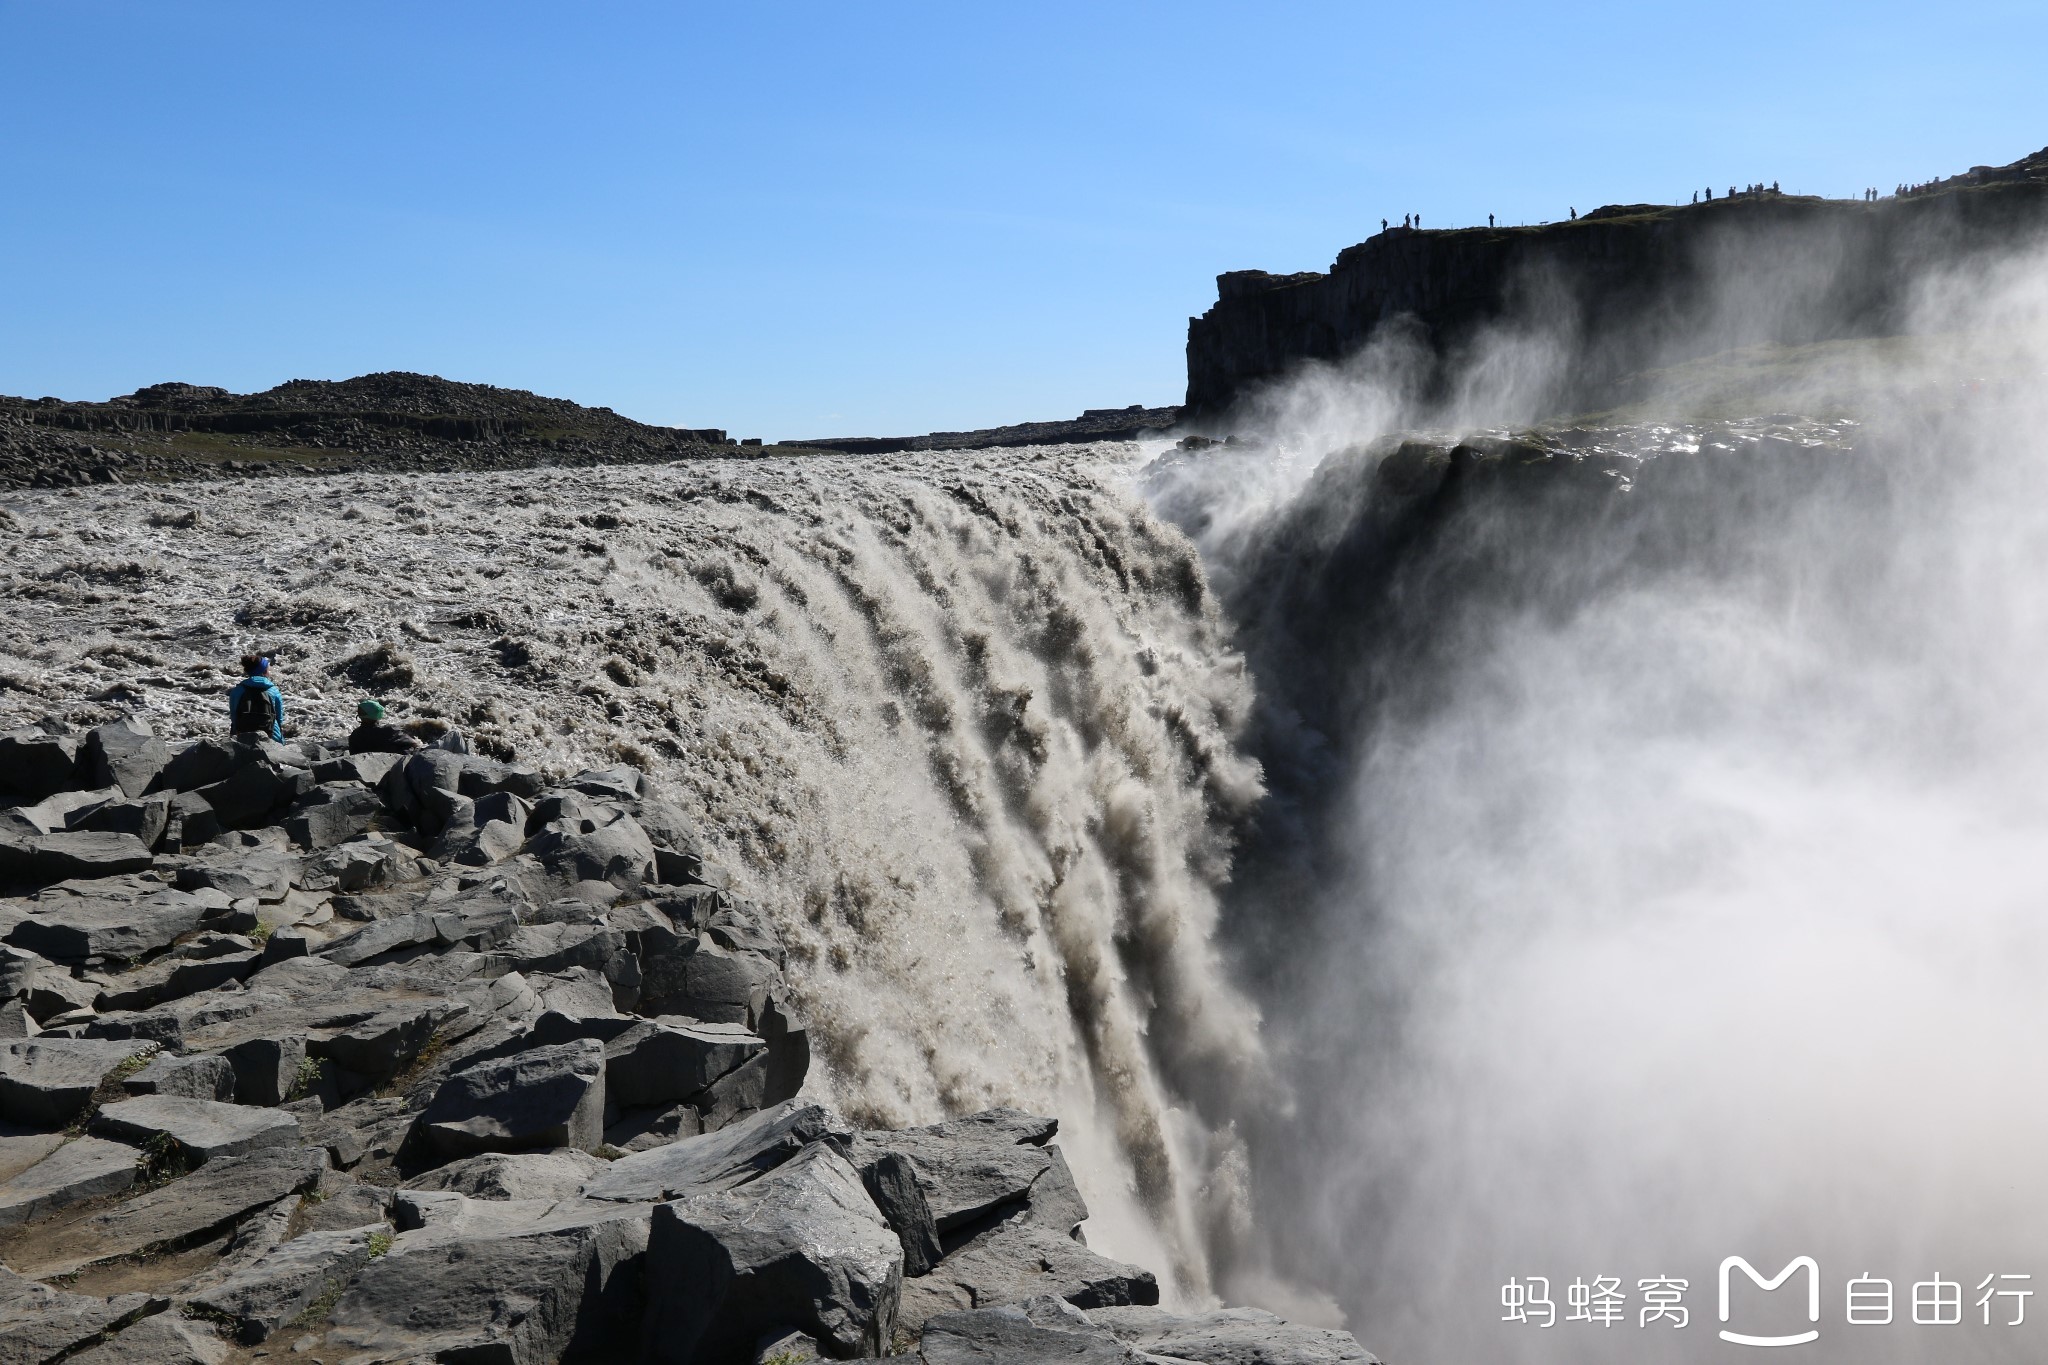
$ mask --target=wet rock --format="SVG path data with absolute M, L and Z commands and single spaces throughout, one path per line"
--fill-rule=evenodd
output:
M 209 1100 L 165 1095 L 151 1095 L 104 1105 L 93 1120 L 93 1132 L 143 1147 L 163 1137 L 175 1141 L 183 1152 L 202 1162 L 296 1144 L 299 1128 L 295 1117 L 278 1111 Z
M 471 1066 L 444 1081 L 419 1121 L 422 1135 L 431 1147 L 448 1155 L 554 1147 L 595 1148 L 602 1140 L 604 1101 L 604 1050 L 595 1040 L 581 1039 Z
M 118 786 L 126 797 L 135 799 L 151 789 L 172 759 L 172 751 L 145 722 L 129 717 L 95 727 L 86 733 L 79 752 L 79 766 L 84 779 L 93 787 Z
M 158 1056 L 142 1069 L 122 1082 L 124 1090 L 131 1095 L 161 1095 L 232 1103 L 236 1096 L 236 1074 L 228 1059 L 214 1055 L 180 1056 L 165 1054 Z
M 43 1037 L 12 1042 L 0 1048 L 0 1120 L 36 1128 L 60 1128 L 73 1121 L 108 1074 L 125 1065 L 138 1051 L 135 1045 L 120 1041 Z
M 63 1144 L 39 1162 L 0 1184 L 0 1227 L 12 1227 L 45 1218 L 61 1210 L 100 1196 L 118 1193 L 132 1187 L 137 1177 L 138 1152 L 131 1146 L 94 1137 L 82 1137 Z
M 902 1279 L 902 1252 L 898 1241 L 869 1200 L 854 1169 L 828 1144 L 819 1143 L 742 1188 L 659 1204 L 654 1210 L 647 1257 L 648 1301 L 645 1359 L 664 1362 L 745 1359 L 760 1336 L 771 1329 L 794 1327 L 816 1338 L 835 1356 L 876 1355 L 891 1346 Z
M 837 1115 L 822 1106 L 791 1101 L 760 1112 L 719 1131 L 622 1157 L 584 1187 L 585 1197 L 608 1200 L 661 1200 L 735 1189 L 782 1165 L 808 1144 L 829 1136 L 844 1142 L 851 1134 Z
M 643 1206 L 582 1206 L 509 1226 L 481 1229 L 429 1226 L 400 1234 L 387 1254 L 366 1265 L 330 1314 L 329 1346 L 371 1360 L 474 1360 L 519 1365 L 549 1365 L 560 1360 L 623 1361 L 637 1359 L 643 1303 L 639 1282 L 648 1239 L 648 1212 Z
M 186 1302 L 206 1316 L 225 1323 L 235 1339 L 246 1345 L 258 1345 L 320 1298 L 346 1285 L 371 1259 L 376 1246 L 371 1239 L 385 1229 L 380 1223 L 343 1230 L 310 1232 L 283 1242 L 246 1268 L 217 1285 L 192 1295 Z

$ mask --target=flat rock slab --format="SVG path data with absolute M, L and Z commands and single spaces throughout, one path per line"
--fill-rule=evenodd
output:
M 769 1330 L 794 1327 L 818 1340 L 833 1357 L 878 1356 L 892 1344 L 902 1280 L 902 1250 L 897 1238 L 870 1202 L 853 1167 L 829 1144 L 820 1142 L 744 1187 L 655 1206 L 646 1269 L 649 1306 L 646 1359 L 679 1365 L 698 1360 L 740 1359 Z
M 147 870 L 154 861 L 149 848 L 133 835 L 100 831 L 69 831 L 39 836 L 0 838 L 0 882 L 46 885 L 64 880 L 106 877 Z
M 145 1317 L 101 1344 L 79 1354 L 65 1358 L 65 1365 L 223 1365 L 233 1356 L 233 1350 L 207 1323 L 189 1320 L 171 1311 Z
M 1033 1303 L 1034 1313 L 1016 1305 L 940 1315 L 929 1320 L 923 1328 L 919 1359 L 926 1365 L 1135 1365 L 1152 1360 L 1125 1346 L 1106 1330 L 1095 1327 L 1073 1309 L 1080 1323 L 1067 1322 L 1043 1312 L 1041 1303 Z
M 149 1009 L 165 1001 L 208 991 L 256 971 L 261 957 L 260 950 L 203 958 L 162 958 L 119 976 L 96 998 L 96 1008 L 103 1012 Z
M 716 1131 L 620 1158 L 583 1188 L 587 1197 L 606 1200 L 653 1201 L 730 1190 L 755 1179 L 783 1164 L 809 1144 L 827 1136 L 848 1139 L 850 1132 L 834 1112 L 819 1105 L 788 1101 Z
M 60 1146 L 42 1161 L 0 1184 L 0 1227 L 11 1227 L 33 1222 L 90 1199 L 127 1190 L 136 1182 L 139 1153 L 131 1146 L 94 1137 L 82 1137 Z
M 862 1134 L 855 1138 L 851 1153 L 856 1165 L 865 1168 L 882 1153 L 897 1153 L 909 1161 L 941 1234 L 952 1231 L 1006 1204 L 1024 1199 L 1055 1162 L 1047 1147 L 1014 1141 L 1009 1128 L 950 1123 L 932 1128 Z
M 630 1361 L 638 1359 L 643 1300 L 639 1280 L 648 1238 L 649 1211 L 646 1207 L 584 1204 L 568 1212 L 486 1230 L 431 1226 L 399 1235 L 387 1254 L 365 1265 L 332 1311 L 326 1344 L 344 1357 L 359 1351 L 365 1360 L 466 1360 L 545 1365 L 565 1359 Z
M 1209 1365 L 1378 1365 L 1378 1359 L 1347 1332 L 1291 1323 L 1267 1311 L 1247 1308 L 1221 1309 L 1203 1313 L 1177 1314 L 1145 1307 L 1106 1307 L 1088 1311 L 1089 1321 L 1113 1333 L 1118 1340 L 1145 1353 Z
M 103 1298 L 56 1289 L 0 1267 L 0 1361 L 26 1365 L 64 1358 L 82 1344 L 159 1310 L 165 1301 L 147 1294 L 135 1293 Z
M 580 1039 L 558 1045 L 536 1048 L 498 1060 L 479 1063 L 444 1080 L 419 1122 L 425 1140 L 441 1152 L 453 1155 L 552 1147 L 593 1148 L 601 1142 L 604 1105 L 604 1048 L 594 1040 Z
M 193 1173 L 99 1213 L 27 1238 L 10 1253 L 32 1276 L 48 1277 L 71 1272 L 97 1262 L 187 1242 L 204 1234 L 222 1231 L 252 1212 L 310 1188 L 328 1166 L 325 1149 L 281 1148 L 207 1163 Z
M 1102 1256 L 1064 1234 L 1020 1218 L 1007 1221 L 949 1254 L 928 1275 L 906 1282 L 902 1312 L 903 1325 L 913 1330 L 938 1313 L 1016 1304 L 1044 1295 L 1054 1296 L 1083 1309 L 1158 1303 L 1157 1279 L 1147 1270 Z
M 60 898 L 45 894 L 29 904 L 30 914 L 9 932 L 6 941 L 60 963 L 74 964 L 96 959 L 134 961 L 161 950 L 196 928 L 213 901 L 161 886 L 154 892 L 143 897 L 76 894 Z
M 219 1284 L 191 1296 L 187 1302 L 207 1315 L 232 1320 L 235 1337 L 245 1345 L 259 1344 L 325 1294 L 341 1288 L 373 1257 L 372 1236 L 386 1230 L 381 1222 L 347 1230 L 309 1233 L 286 1241 Z
M 39 1038 L 14 1040 L 0 1047 L 0 1120 L 41 1128 L 61 1128 L 74 1119 L 107 1075 L 144 1049 L 126 1040 Z
M 467 1158 L 436 1169 L 406 1182 L 407 1190 L 446 1191 L 484 1200 L 560 1200 L 575 1197 L 583 1184 L 608 1168 L 605 1161 L 575 1149 L 556 1152 L 510 1154 L 490 1153 Z
M 93 1120 L 93 1131 L 139 1145 L 166 1135 L 188 1153 L 206 1161 L 295 1144 L 298 1140 L 298 1121 L 293 1115 L 273 1110 L 172 1095 L 149 1095 L 102 1106 Z

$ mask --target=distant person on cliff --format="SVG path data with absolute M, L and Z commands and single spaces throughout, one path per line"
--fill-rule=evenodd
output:
M 1575 207 L 1571 207 L 1569 210 L 1571 220 L 1576 221 L 1577 216 Z
M 282 744 L 284 738 L 284 702 L 281 692 L 270 677 L 271 659 L 250 653 L 241 659 L 243 678 L 229 692 L 229 706 L 232 734 L 262 736 Z
M 387 718 L 386 707 L 374 700 L 366 699 L 358 704 L 359 725 L 349 735 L 348 748 L 350 753 L 410 753 L 422 747 L 420 741 Z
M 1381 221 L 1383 233 L 1387 231 L 1389 227 L 1389 223 L 1387 219 L 1383 218 Z
M 1495 215 L 1489 212 L 1489 228 L 1492 229 L 1495 225 Z

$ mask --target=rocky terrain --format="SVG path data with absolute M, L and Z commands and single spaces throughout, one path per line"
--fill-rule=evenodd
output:
M 1563 411 L 1598 410 L 1613 403 L 1608 384 L 1652 366 L 1667 366 L 1738 347 L 1889 335 L 1902 329 L 1924 270 L 2009 247 L 2048 228 L 2048 150 L 2003 167 L 1984 167 L 1875 202 L 1832 200 L 1769 191 L 1736 193 L 1689 205 L 1610 205 L 1539 227 L 1391 228 L 1340 252 L 1329 271 L 1282 274 L 1243 269 L 1218 276 L 1218 301 L 1188 325 L 1186 411 L 1214 420 L 1242 396 L 1310 361 L 1348 357 L 1399 318 L 1429 353 L 1455 367 L 1495 327 L 1542 334 L 1575 354 L 1571 389 L 1561 397 Z
M 269 1350 L 312 1361 L 777 1361 L 915 1354 L 925 1361 L 1368 1361 L 1350 1337 L 1246 1311 L 1165 1312 L 1153 1274 L 1090 1251 L 1079 1230 L 1088 1213 L 1046 1118 L 1000 1108 L 906 1131 L 862 1130 L 801 1095 L 811 1044 L 785 984 L 786 951 L 770 918 L 739 896 L 683 813 L 633 768 L 557 773 L 444 750 L 348 755 L 331 742 L 203 739 L 173 745 L 129 718 L 74 733 L 52 725 L 0 737 L 0 772 L 15 805 L 0 813 L 0 1035 L 0 1360 L 222 1362 Z
M 1118 409 L 1090 409 L 1069 421 L 1031 422 L 963 432 L 941 432 L 915 437 L 835 437 L 780 443 L 779 448 L 819 449 L 858 454 L 877 454 L 910 451 L 962 450 L 1072 443 L 1134 440 L 1162 434 L 1177 425 L 1182 410 L 1176 406 L 1153 408 L 1134 405 Z
M 760 445 L 731 440 L 723 430 L 656 427 L 566 400 L 413 374 L 384 372 L 339 382 L 295 380 L 259 394 L 237 395 L 216 387 L 163 382 L 102 403 L 0 397 L 0 487 L 47 487 L 99 483 L 382 470 L 423 471 L 642 463 L 740 452 Z

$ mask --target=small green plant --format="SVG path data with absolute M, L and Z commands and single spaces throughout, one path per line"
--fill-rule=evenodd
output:
M 306 1329 L 316 1326 L 327 1319 L 345 1291 L 346 1285 L 343 1281 L 327 1280 L 323 1293 L 309 1303 L 306 1308 L 285 1326 L 295 1329 Z
M 137 1159 L 137 1183 L 145 1189 L 157 1187 L 190 1172 L 196 1164 L 187 1150 L 168 1133 L 160 1132 L 151 1136 L 142 1146 Z
M 275 930 L 275 926 L 268 922 L 260 921 L 250 932 L 248 936 L 256 943 L 260 945 L 265 943 Z
M 321 1076 L 321 1065 L 320 1060 L 310 1055 L 302 1058 L 296 1070 L 294 1081 L 286 1097 L 287 1102 L 304 1098 L 319 1081 Z
M 802 1357 L 793 1350 L 781 1350 L 767 1357 L 762 1361 L 762 1365 L 805 1365 Z
M 389 1251 L 394 1241 L 393 1235 L 387 1231 L 379 1231 L 371 1234 L 368 1243 L 370 1259 L 380 1258 Z

